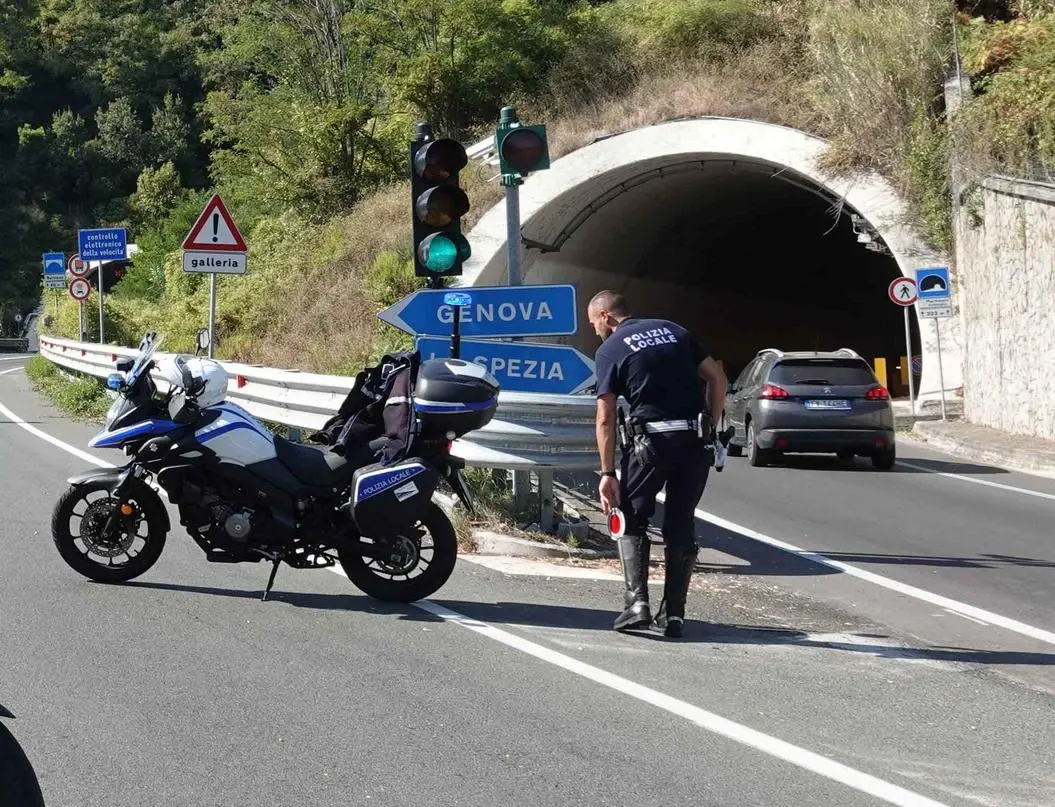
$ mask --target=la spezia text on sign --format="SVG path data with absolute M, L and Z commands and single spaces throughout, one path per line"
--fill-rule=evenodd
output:
M 246 254 L 240 253 L 224 253 L 214 252 L 184 251 L 183 256 L 183 268 L 185 272 L 237 274 L 244 274 L 246 270 Z
M 589 386 L 595 379 L 593 361 L 571 346 L 519 342 L 476 340 L 462 340 L 460 354 L 463 360 L 482 366 L 498 379 L 503 388 L 513 391 L 573 394 Z M 431 337 L 419 337 L 415 342 L 424 359 L 449 357 L 451 349 L 450 339 Z
M 543 359 L 522 359 L 483 355 L 469 356 L 463 352 L 461 359 L 486 367 L 494 376 L 506 376 L 512 379 L 565 382 L 564 364 L 559 361 L 550 361 Z M 445 358 L 446 354 L 435 353 L 427 358 Z

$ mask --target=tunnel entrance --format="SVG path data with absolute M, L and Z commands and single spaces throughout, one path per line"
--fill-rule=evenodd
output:
M 648 127 L 595 143 L 558 161 L 524 185 L 521 204 L 525 283 L 576 283 L 583 324 L 577 336 L 563 339 L 592 356 L 599 342 L 585 321 L 584 310 L 591 295 L 606 287 L 624 292 L 636 314 L 674 319 L 700 336 L 733 379 L 760 349 L 819 350 L 854 349 L 869 362 L 885 357 L 892 394 L 908 395 L 900 367 L 905 351 L 903 311 L 887 298 L 888 284 L 901 275 L 913 276 L 916 266 L 937 265 L 944 258 L 923 248 L 903 222 L 897 198 L 881 179 L 854 176 L 840 183 L 825 177 L 816 164 L 825 142 L 793 130 L 752 121 L 707 119 Z M 473 229 L 474 258 L 465 271 L 467 285 L 505 284 L 504 205 L 499 204 Z M 938 392 L 928 328 L 921 334 L 914 309 L 909 311 L 914 354 L 923 356 L 920 390 Z M 958 385 L 959 348 L 945 329 L 942 336 L 946 387 Z
M 887 285 L 902 274 L 892 256 L 867 249 L 855 233 L 849 210 L 810 187 L 807 180 L 765 164 L 717 160 L 672 167 L 592 212 L 591 220 L 572 233 L 551 264 L 558 273 L 561 265 L 588 266 L 608 276 L 608 284 L 627 295 L 641 314 L 665 317 L 682 323 L 705 341 L 733 377 L 765 346 L 786 350 L 831 350 L 849 346 L 868 359 L 887 357 L 892 387 L 901 387 L 900 375 L 892 372 L 905 352 L 903 314 L 887 297 Z M 600 289 L 598 277 L 580 287 L 582 300 Z M 915 313 L 909 315 L 915 345 L 919 345 Z M 594 349 L 587 334 L 582 346 Z

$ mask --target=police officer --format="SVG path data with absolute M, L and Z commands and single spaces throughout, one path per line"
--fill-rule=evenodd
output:
M 617 542 L 625 579 L 624 610 L 613 623 L 616 631 L 647 627 L 652 623 L 648 591 L 650 543 L 646 530 L 654 513 L 657 493 L 666 486 L 662 531 L 665 547 L 664 598 L 657 615 L 657 625 L 670 637 L 682 637 L 685 601 L 698 550 L 695 538 L 694 510 L 705 486 L 714 454 L 709 448 L 716 423 L 723 409 L 727 384 L 725 373 L 698 341 L 682 327 L 668 320 L 631 317 L 624 296 L 608 289 L 593 297 L 588 308 L 589 320 L 603 342 L 595 355 L 597 401 L 596 432 L 602 475 L 598 491 L 604 513 L 618 506 L 626 518 L 625 534 Z M 621 395 L 629 404 L 629 420 L 620 428 L 621 480 L 616 477 L 617 401 Z M 708 385 L 706 402 L 701 381 Z

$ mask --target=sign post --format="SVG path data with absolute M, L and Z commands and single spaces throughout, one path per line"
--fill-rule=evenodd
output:
M 100 261 L 123 260 L 127 259 L 127 234 L 125 228 L 105 228 L 103 229 L 82 229 L 78 231 L 78 254 L 80 259 L 86 261 Z M 99 344 L 105 343 L 104 326 L 104 313 L 105 283 L 102 262 L 97 269 L 97 277 L 99 296 Z
M 74 253 L 69 259 L 67 263 L 67 272 L 73 279 L 71 286 L 71 295 L 73 286 L 80 279 L 85 279 L 90 272 L 90 268 L 88 263 L 80 258 L 79 253 Z M 79 303 L 78 307 L 79 319 L 79 327 L 80 341 L 87 342 L 85 315 L 85 300 L 89 294 L 85 293 L 83 297 L 74 297 Z M 90 293 L 90 284 L 86 282 L 87 287 Z
M 218 194 L 214 194 L 205 206 L 183 242 L 183 271 L 190 273 L 208 273 L 210 277 L 210 293 L 208 331 L 208 357 L 212 359 L 215 341 L 216 274 L 245 274 L 247 261 L 247 246 L 222 200 Z
M 940 338 L 940 328 L 937 320 L 952 317 L 952 302 L 948 267 L 929 267 L 916 269 L 917 305 L 917 314 L 922 319 L 934 319 L 939 373 L 939 382 L 941 390 L 941 414 L 943 422 L 947 419 L 946 401 Z
M 912 350 L 910 330 L 909 309 L 916 301 L 917 297 L 916 284 L 912 278 L 900 277 L 890 283 L 888 290 L 888 295 L 893 302 L 902 307 L 904 318 L 904 323 L 906 346 L 906 361 L 909 365 L 907 374 L 908 378 L 910 399 L 913 415 L 916 415 L 916 400 L 913 370 L 911 364 Z

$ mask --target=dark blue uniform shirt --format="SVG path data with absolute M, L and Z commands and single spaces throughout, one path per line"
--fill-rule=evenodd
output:
M 660 319 L 628 318 L 619 324 L 612 334 L 602 343 L 595 356 L 596 392 L 598 397 L 608 393 L 624 397 L 630 405 L 630 419 L 634 422 L 648 422 L 677 419 L 694 419 L 698 413 L 706 409 L 703 387 L 696 368 L 710 354 L 690 333 L 676 323 Z

